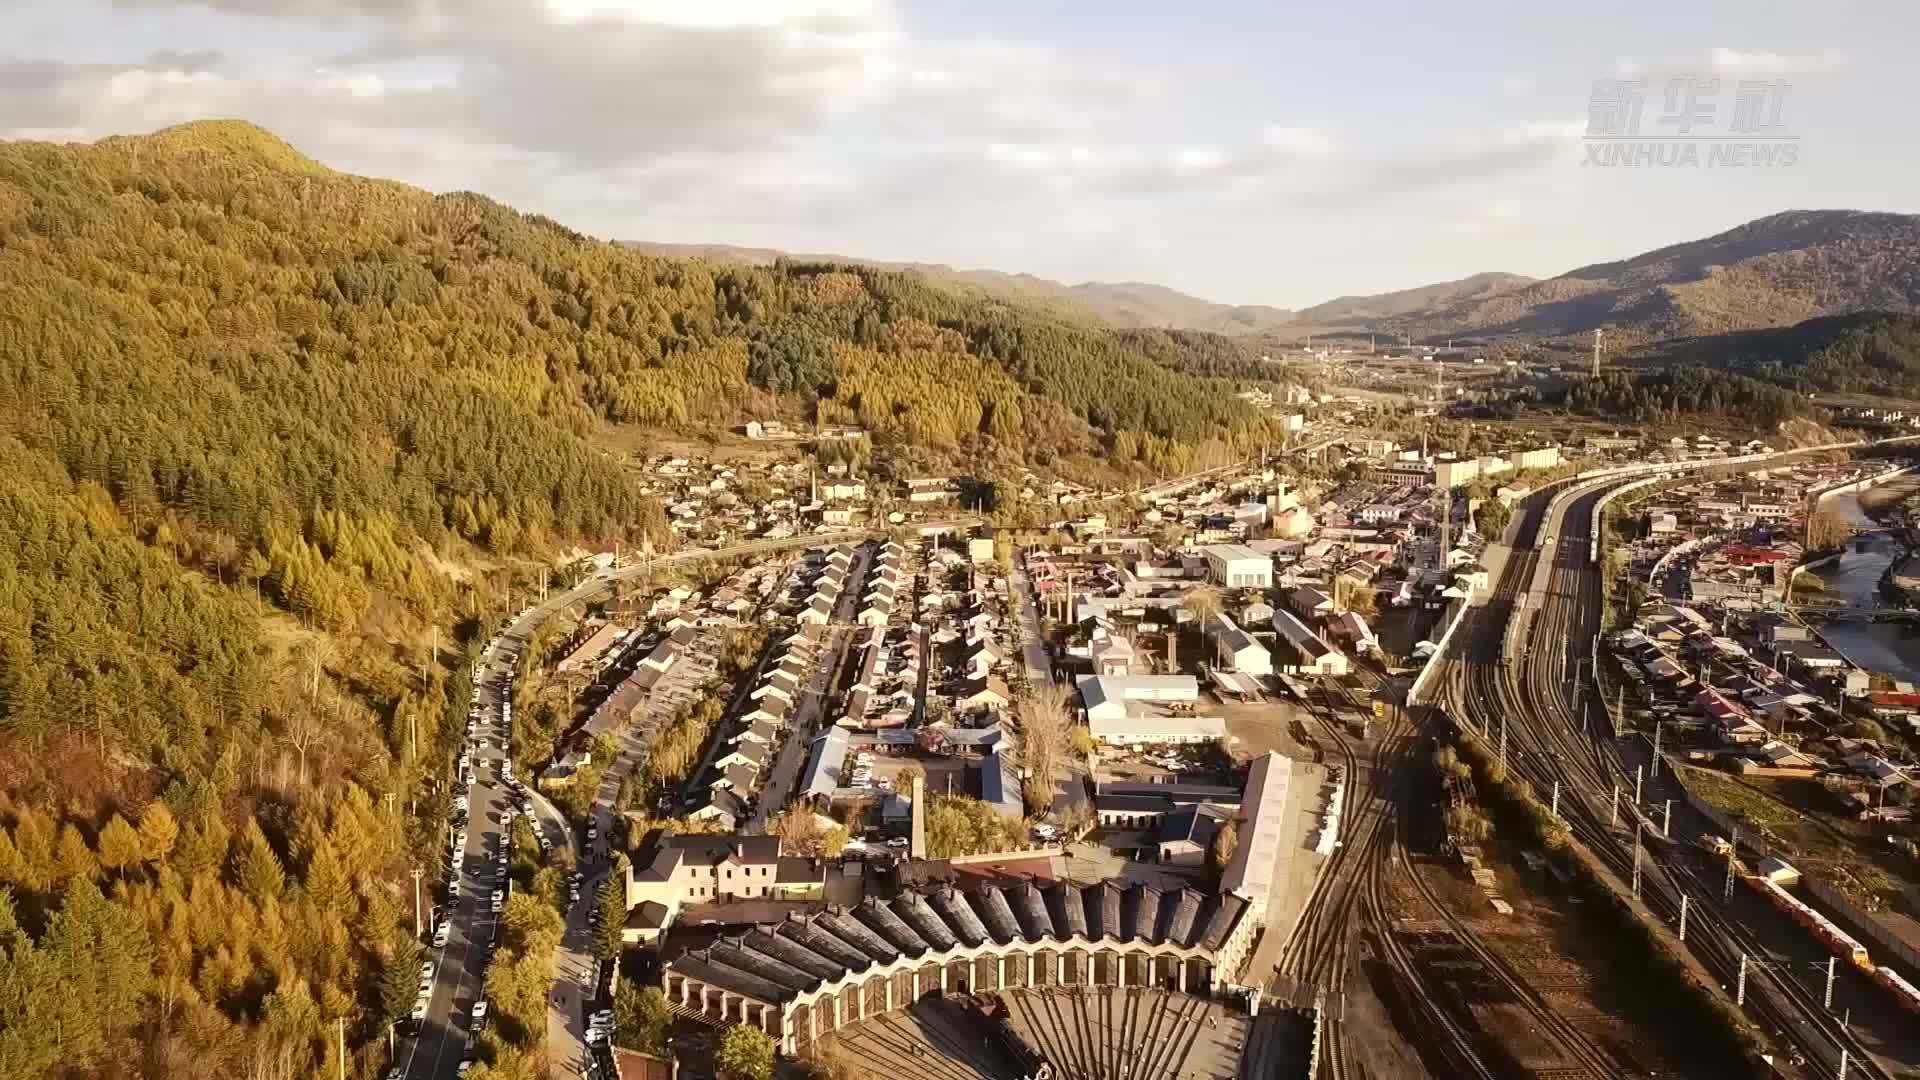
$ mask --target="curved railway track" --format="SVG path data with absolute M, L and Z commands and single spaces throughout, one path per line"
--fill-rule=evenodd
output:
M 1573 498 L 1555 544 L 1535 547 L 1548 505 L 1543 499 L 1532 508 L 1488 608 L 1514 610 L 1523 596 L 1532 600 L 1519 633 L 1498 645 L 1506 665 L 1490 662 L 1484 647 L 1466 658 L 1461 679 L 1449 685 L 1453 716 L 1495 752 L 1506 742 L 1508 768 L 1527 781 L 1544 802 L 1558 783 L 1560 814 L 1573 839 L 1611 873 L 1622 892 L 1631 890 L 1636 861 L 1640 870 L 1639 901 L 1649 914 L 1671 925 L 1677 921 L 1682 895 L 1690 897 L 1688 949 L 1726 986 L 1737 979 L 1741 955 L 1766 956 L 1759 938 L 1721 904 L 1718 883 L 1702 881 L 1682 859 L 1649 857 L 1645 850 L 1666 851 L 1671 845 L 1645 807 L 1633 804 L 1634 777 L 1618 750 L 1616 735 L 1596 692 L 1571 700 L 1592 676 L 1581 667 L 1601 626 L 1601 581 L 1589 559 L 1593 504 L 1605 491 L 1599 488 Z M 1823 1008 L 1816 994 L 1796 980 L 1759 967 L 1748 977 L 1747 1012 L 1833 1076 L 1844 1048 L 1850 1057 L 1850 1076 L 1887 1077 L 1857 1038 Z M 1616 825 L 1612 806 L 1617 797 L 1621 814 Z
M 1277 968 L 1283 978 L 1313 989 L 1323 1017 L 1323 1060 L 1327 1075 L 1337 1080 L 1365 1076 L 1366 1070 L 1353 1053 L 1346 1034 L 1343 1003 L 1346 981 L 1353 971 L 1363 926 L 1381 959 L 1394 972 L 1419 1023 L 1437 1038 L 1421 1049 L 1445 1062 L 1443 1075 L 1494 1080 L 1495 1074 L 1480 1056 L 1473 1037 L 1428 986 L 1422 969 L 1397 936 L 1386 883 L 1392 854 L 1399 843 L 1401 767 L 1421 738 L 1405 710 L 1396 710 L 1379 737 L 1371 766 L 1363 770 L 1356 742 L 1344 728 L 1337 711 L 1344 707 L 1367 713 L 1367 703 L 1343 684 L 1323 684 L 1306 705 L 1338 758 L 1346 788 L 1341 843 L 1322 870 L 1298 927 Z M 1385 682 L 1379 673 L 1363 667 L 1360 676 L 1369 689 L 1378 690 Z

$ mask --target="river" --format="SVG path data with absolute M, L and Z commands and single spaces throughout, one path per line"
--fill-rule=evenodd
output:
M 1836 561 L 1808 571 L 1822 582 L 1825 598 L 1861 605 L 1881 605 L 1880 581 L 1895 558 L 1900 557 L 1901 549 L 1867 512 L 1893 505 L 1920 491 L 1920 477 L 1908 475 L 1862 492 L 1836 496 L 1822 501 L 1822 509 L 1832 508 L 1859 532 Z M 1823 640 L 1857 666 L 1899 680 L 1920 684 L 1920 630 L 1900 623 L 1828 622 L 1817 626 Z

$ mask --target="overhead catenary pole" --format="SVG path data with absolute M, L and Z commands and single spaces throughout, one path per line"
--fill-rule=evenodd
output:
M 1830 1010 L 1832 1005 L 1836 973 L 1836 958 L 1831 956 L 1828 959 L 1824 993 L 1823 998 L 1823 1008 Z
M 1618 825 L 1618 800 L 1620 792 L 1620 787 L 1617 781 L 1612 785 L 1612 795 L 1610 805 L 1610 819 L 1609 824 L 1611 828 Z
M 1736 1005 L 1743 1008 L 1746 989 L 1749 958 L 1747 953 L 1742 952 L 1740 958 L 1736 994 Z
M 1737 846 L 1737 842 L 1730 843 L 1727 854 L 1727 862 L 1725 879 L 1723 889 L 1723 902 L 1730 902 L 1734 884 Z
M 1637 809 L 1642 799 L 1643 774 L 1644 766 L 1636 765 L 1635 770 L 1634 804 Z
M 1670 840 L 1671 838 L 1671 816 L 1673 800 L 1668 798 L 1664 803 L 1662 835 Z
M 1632 894 L 1637 899 L 1640 894 L 1641 870 L 1641 835 L 1642 824 L 1637 820 L 1635 824 L 1634 841 L 1632 852 Z
M 1681 906 L 1678 930 L 1678 938 L 1681 943 L 1685 942 L 1686 938 L 1690 900 L 1690 895 L 1683 893 L 1681 899 Z

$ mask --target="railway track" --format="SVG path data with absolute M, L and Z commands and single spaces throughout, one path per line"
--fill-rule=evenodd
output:
M 1369 704 L 1345 684 L 1323 684 L 1305 704 L 1331 746 L 1346 785 L 1341 843 L 1322 870 L 1297 928 L 1277 967 L 1281 979 L 1311 990 L 1322 1015 L 1322 1051 L 1325 1074 L 1338 1080 L 1367 1075 L 1346 1037 L 1343 999 L 1364 929 L 1378 956 L 1394 973 L 1418 1022 L 1435 1038 L 1421 1049 L 1445 1063 L 1444 1075 L 1493 1080 L 1495 1074 L 1481 1057 L 1472 1036 L 1428 985 L 1425 973 L 1396 935 L 1387 884 L 1391 855 L 1399 845 L 1399 806 L 1404 764 L 1422 738 L 1406 712 L 1396 709 L 1376 742 L 1373 759 L 1363 771 L 1359 745 L 1343 726 L 1340 712 L 1355 710 L 1370 716 Z M 1360 679 L 1370 692 L 1384 686 L 1384 677 L 1363 666 Z
M 1573 841 L 1586 850 L 1629 892 L 1639 869 L 1637 900 L 1652 917 L 1674 924 L 1684 895 L 1689 898 L 1689 950 L 1726 986 L 1736 981 L 1741 955 L 1767 955 L 1762 942 L 1721 903 L 1718 883 L 1704 881 L 1673 852 L 1674 845 L 1644 807 L 1633 803 L 1634 781 L 1597 691 L 1582 693 L 1593 673 L 1584 670 L 1585 651 L 1601 628 L 1601 582 L 1589 559 L 1593 502 L 1604 493 L 1598 490 L 1572 499 L 1556 545 L 1536 547 L 1547 505 L 1543 499 L 1535 507 L 1488 607 L 1519 605 L 1530 613 L 1520 640 L 1503 640 L 1497 651 L 1507 664 L 1488 663 L 1487 649 L 1467 650 L 1461 676 L 1449 686 L 1453 716 L 1495 751 L 1508 744 L 1507 765 L 1545 801 L 1557 783 L 1560 815 Z M 1746 1011 L 1828 1075 L 1837 1075 L 1842 1049 L 1849 1055 L 1851 1076 L 1887 1077 L 1856 1036 L 1830 1015 L 1807 985 L 1766 971 L 1749 978 Z M 1686 836 L 1696 831 L 1688 809 L 1675 807 Z M 1523 585 L 1530 590 L 1531 606 L 1522 605 Z

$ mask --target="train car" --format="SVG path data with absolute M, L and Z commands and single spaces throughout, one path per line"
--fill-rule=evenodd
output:
M 1813 933 L 1831 953 L 1853 964 L 1863 971 L 1872 972 L 1874 968 L 1867 948 L 1823 915 L 1795 897 L 1776 882 L 1754 874 L 1746 878 L 1748 884 L 1764 896 L 1780 910 Z
M 1872 973 L 1873 980 L 1894 995 L 1897 1001 L 1908 1011 L 1920 1014 L 1920 989 L 1890 968 L 1879 965 Z

